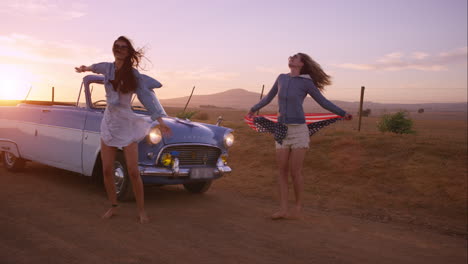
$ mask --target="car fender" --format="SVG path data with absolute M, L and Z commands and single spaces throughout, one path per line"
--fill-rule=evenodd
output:
M 21 157 L 19 151 L 17 144 L 11 140 L 7 139 L 4 139 L 0 138 L 0 152 L 9 152 L 19 158 Z

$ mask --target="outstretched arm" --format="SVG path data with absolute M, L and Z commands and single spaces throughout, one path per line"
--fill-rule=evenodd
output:
M 329 111 L 337 115 L 347 118 L 349 118 L 345 111 L 334 104 L 325 98 L 315 85 L 314 85 L 312 81 L 307 90 L 307 92 L 320 106 Z
M 91 71 L 98 74 L 108 74 L 110 70 L 111 63 L 103 62 L 94 64 L 87 66 L 83 65 L 78 67 L 75 67 L 76 72 L 80 73 L 88 71 Z
M 81 65 L 83 66 L 75 67 L 75 71 L 78 73 L 80 73 L 88 71 L 92 71 L 91 67 L 89 66 Z
M 249 114 L 250 115 L 259 110 L 271 102 L 278 92 L 278 81 L 279 77 L 278 77 L 275 82 L 273 86 L 267 95 L 258 103 L 251 108 Z

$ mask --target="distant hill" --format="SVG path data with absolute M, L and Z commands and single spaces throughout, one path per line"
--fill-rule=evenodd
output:
M 233 89 L 222 92 L 208 95 L 193 95 L 188 108 L 210 107 L 209 108 L 217 107 L 224 108 L 230 108 L 242 110 L 247 110 L 259 101 L 260 94 L 242 89 Z M 416 111 L 421 108 L 426 112 L 467 112 L 467 103 L 436 103 L 414 104 L 387 104 L 365 101 L 363 107 L 365 109 L 370 108 L 373 114 L 378 114 L 382 112 L 389 111 L 406 110 L 412 112 Z M 184 97 L 167 99 L 160 99 L 161 103 L 166 107 L 184 107 L 188 99 L 188 96 Z M 359 102 L 352 102 L 332 100 L 332 102 L 344 109 L 352 113 L 356 113 L 359 108 Z M 312 99 L 308 96 L 304 102 L 304 108 L 306 112 L 327 112 L 323 109 Z M 277 98 L 274 98 L 268 106 L 262 109 L 264 111 L 276 111 L 278 107 L 277 104 Z M 15 105 L 22 101 L 16 101 L 0 100 L 0 105 Z
M 213 106 L 231 108 L 243 110 L 247 110 L 259 101 L 260 94 L 242 89 L 233 89 L 228 91 L 207 95 L 193 95 L 188 107 Z M 444 112 L 448 111 L 467 112 L 467 103 L 436 103 L 414 104 L 387 104 L 365 101 L 363 107 L 365 109 L 370 108 L 374 113 L 377 111 L 394 111 L 399 110 L 416 111 L 422 107 L 425 111 L 431 111 Z M 163 106 L 178 107 L 184 107 L 188 100 L 188 96 L 184 97 L 160 100 Z M 321 112 L 325 111 L 311 98 L 307 97 L 304 102 L 304 108 L 306 112 Z M 359 108 L 359 102 L 351 102 L 332 100 L 332 102 L 344 109 L 351 112 L 356 112 Z M 277 108 L 277 98 L 272 99 L 274 100 L 263 110 L 270 111 L 275 111 Z
M 260 94 L 252 92 L 242 89 L 232 89 L 227 91 L 226 91 L 209 95 L 193 95 L 190 102 L 189 106 L 194 107 L 198 107 L 201 105 L 211 105 L 219 107 L 226 107 L 238 109 L 246 109 L 257 102 L 259 98 Z M 185 96 L 187 97 L 183 97 L 168 99 L 160 99 L 161 103 L 165 106 L 183 107 L 187 102 L 189 96 Z

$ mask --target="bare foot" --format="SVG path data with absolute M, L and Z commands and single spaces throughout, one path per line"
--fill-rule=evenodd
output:
M 141 212 L 139 215 L 139 220 L 141 224 L 144 224 L 149 222 L 149 218 L 146 213 L 147 212 Z
M 291 219 L 298 220 L 302 219 L 302 206 L 295 206 L 294 209 L 291 210 L 288 214 L 288 218 Z
M 287 210 L 280 210 L 276 212 L 271 215 L 271 219 L 276 220 L 283 219 L 287 218 L 288 215 Z
M 102 215 L 103 220 L 104 219 L 110 219 L 112 216 L 117 215 L 117 208 L 115 207 L 110 208 L 105 214 Z

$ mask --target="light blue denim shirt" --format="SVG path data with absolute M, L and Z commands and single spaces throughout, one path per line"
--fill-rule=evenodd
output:
M 147 109 L 151 116 L 151 119 L 154 120 L 167 115 L 164 109 L 157 98 L 155 94 L 152 90 L 153 87 L 148 87 L 149 83 L 154 83 L 155 80 L 148 77 L 144 78 L 137 69 L 133 69 L 135 75 L 138 83 L 137 88 L 135 92 L 138 98 L 145 108 Z M 115 79 L 115 67 L 114 63 L 104 62 L 90 65 L 92 72 L 104 75 L 104 83 L 106 94 L 106 98 L 107 104 L 112 105 L 119 105 L 119 93 L 113 89 L 113 87 L 110 81 Z
M 258 103 L 251 108 L 251 112 L 255 112 L 270 103 L 274 97 L 278 94 L 278 101 L 279 109 L 278 122 L 288 124 L 301 124 L 305 123 L 305 117 L 303 107 L 303 102 L 306 96 L 309 95 L 322 107 L 327 110 L 340 116 L 344 116 L 346 112 L 325 98 L 315 85 L 310 76 L 306 74 L 295 77 L 292 77 L 288 74 L 280 74 L 268 94 Z

